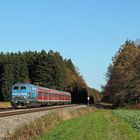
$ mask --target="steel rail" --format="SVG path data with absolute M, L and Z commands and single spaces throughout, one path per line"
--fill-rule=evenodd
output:
M 32 113 L 44 111 L 52 110 L 57 109 L 70 107 L 77 106 L 76 104 L 71 105 L 73 104 L 69 105 L 64 105 L 58 106 L 44 107 L 40 108 L 26 109 L 19 110 L 13 111 L 0 112 L 0 118 L 5 117 L 19 115 L 23 114 Z

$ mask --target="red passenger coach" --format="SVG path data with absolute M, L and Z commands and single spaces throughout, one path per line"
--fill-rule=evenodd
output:
M 71 94 L 67 92 L 58 91 L 53 89 L 44 88 L 40 87 L 37 88 L 38 96 L 38 102 L 42 103 L 43 104 L 49 104 L 47 105 L 54 104 L 70 104 L 71 102 Z

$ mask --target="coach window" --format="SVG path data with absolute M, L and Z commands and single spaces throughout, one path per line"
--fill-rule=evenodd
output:
M 20 89 L 22 90 L 26 90 L 26 87 L 25 86 L 21 86 Z
M 53 94 L 49 94 L 49 98 L 53 97 L 51 95 Z

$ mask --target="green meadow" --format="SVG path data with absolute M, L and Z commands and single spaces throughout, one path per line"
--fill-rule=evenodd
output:
M 134 128 L 134 126 L 129 122 L 133 122 L 132 120 L 136 121 L 134 117 L 133 119 L 131 116 L 131 121 L 128 121 L 125 117 L 121 117 L 128 114 L 129 111 L 131 115 L 135 111 L 131 110 L 128 111 L 124 110 L 119 111 L 117 110 L 96 110 L 98 111 L 88 113 L 88 114 L 72 119 L 64 121 L 58 124 L 51 129 L 49 131 L 47 134 L 42 134 L 37 137 L 36 140 L 140 140 L 140 133 L 138 129 L 137 128 L 139 127 Z M 124 115 L 119 115 L 122 114 Z M 132 115 L 135 116 L 137 115 Z

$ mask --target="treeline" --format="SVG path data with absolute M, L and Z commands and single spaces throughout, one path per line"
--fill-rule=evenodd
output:
M 43 50 L 40 52 L 34 52 L 30 51 L 21 53 L 22 52 L 14 53 L 0 53 L 0 100 L 3 101 L 9 101 L 11 97 L 11 91 L 12 85 L 18 82 L 26 82 L 46 87 L 64 91 L 67 91 L 71 93 L 73 103 L 86 103 L 87 101 L 88 91 L 87 86 L 84 80 L 76 70 L 74 65 L 70 59 L 69 60 L 63 59 L 59 52 L 55 52 L 51 51 L 47 52 Z
M 119 50 L 113 58 L 112 60 L 112 64 L 109 66 L 107 74 L 107 82 L 106 86 L 103 87 L 103 90 L 104 96 L 102 100 L 108 102 L 113 103 L 114 106 L 125 106 L 129 104 L 135 104 L 139 102 L 140 100 L 140 45 L 138 42 L 137 44 L 132 41 L 129 40 L 124 43 L 125 44 L 121 46 Z

